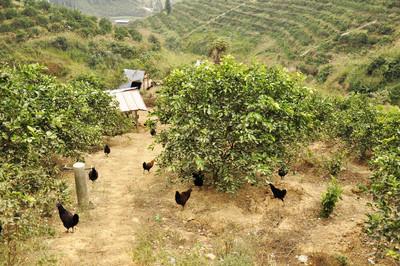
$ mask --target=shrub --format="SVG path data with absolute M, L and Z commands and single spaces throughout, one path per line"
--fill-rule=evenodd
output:
M 12 6 L 12 0 L 0 0 L 0 5 L 4 8 L 8 8 Z
M 151 45 L 151 49 L 154 51 L 159 51 L 161 48 L 161 44 L 157 37 L 152 34 L 151 34 L 148 39 L 148 41 L 149 41 Z
M 203 169 L 213 176 L 215 184 L 222 190 L 232 192 L 246 182 L 255 182 L 255 172 L 260 171 L 268 174 L 278 162 L 286 158 L 291 150 L 296 150 L 296 143 L 306 142 L 312 129 L 316 127 L 317 113 L 313 111 L 314 97 L 309 90 L 300 85 L 299 79 L 291 76 L 283 70 L 259 65 L 246 66 L 235 62 L 232 58 L 226 58 L 218 65 L 206 62 L 197 67 L 191 66 L 174 71 L 166 80 L 162 89 L 158 94 L 157 105 L 155 113 L 162 124 L 169 124 L 168 130 L 159 133 L 158 140 L 165 148 L 159 159 L 161 167 L 186 172 L 196 169 Z
M 51 42 L 51 44 L 54 48 L 59 49 L 65 51 L 67 50 L 69 46 L 67 38 L 63 36 L 60 36 Z
M 112 31 L 112 23 L 106 18 L 101 18 L 99 22 L 100 33 L 101 32 L 103 34 L 111 33 Z
M 128 31 L 132 39 L 133 40 L 139 42 L 141 42 L 143 39 L 143 37 L 141 33 L 135 29 L 133 28 L 129 28 Z
M 377 129 L 378 125 L 377 124 L 378 110 L 371 100 L 366 95 L 352 95 L 337 103 L 337 109 L 333 115 L 336 117 L 329 122 L 334 124 L 329 126 L 331 126 L 331 133 L 335 136 L 342 138 L 347 143 L 348 147 L 358 153 L 361 159 L 366 159 L 377 143 L 377 136 L 373 134 Z
M 342 170 L 343 167 L 344 153 L 340 152 L 338 152 L 335 154 L 328 160 L 326 165 L 329 175 L 336 177 Z
M 399 57 L 388 63 L 387 68 L 388 69 L 384 72 L 384 76 L 387 82 L 392 82 L 398 80 L 400 80 L 400 57 Z
M 137 52 L 135 48 L 122 43 L 114 42 L 110 44 L 109 43 L 110 50 L 111 48 L 112 53 L 120 55 L 125 58 L 128 59 L 133 58 L 136 54 L 137 56 Z
M 4 11 L 4 15 L 6 19 L 12 19 L 17 17 L 18 15 L 18 11 L 14 8 L 9 8 Z
M 374 133 L 380 137 L 378 143 L 374 149 L 374 156 L 371 162 L 374 172 L 371 178 L 372 181 L 370 191 L 374 199 L 374 203 L 375 211 L 367 216 L 369 217 L 368 223 L 367 232 L 376 238 L 380 243 L 382 248 L 392 255 L 396 259 L 396 253 L 399 254 L 400 250 L 396 243 L 400 243 L 400 220 L 397 218 L 400 217 L 400 163 L 400 135 L 398 131 L 400 127 L 400 109 L 395 107 L 386 112 L 382 112 L 379 117 L 378 122 L 380 130 Z
M 17 30 L 15 37 L 16 42 L 22 42 L 28 39 L 28 35 L 25 31 L 21 30 Z
M 118 40 L 122 40 L 127 37 L 128 37 L 129 34 L 126 28 L 122 27 L 116 27 L 114 31 L 114 37 Z
M 389 96 L 391 104 L 400 106 L 400 84 L 398 84 L 393 87 L 388 89 L 389 93 Z
M 38 12 L 34 7 L 30 6 L 26 6 L 22 12 L 22 14 L 29 17 L 33 17 L 37 15 L 38 13 Z
M 321 211 L 320 213 L 321 217 L 328 218 L 331 214 L 332 213 L 337 202 L 341 199 L 341 195 L 343 191 L 341 187 L 338 184 L 335 178 L 332 178 L 332 179 L 328 187 L 327 191 L 323 194 L 321 204 Z
M 316 78 L 319 83 L 323 83 L 327 80 L 328 76 L 332 73 L 333 67 L 331 65 L 327 65 L 327 66 L 322 67 L 318 74 Z
M 25 29 L 34 26 L 35 24 L 33 20 L 27 17 L 17 17 L 19 18 L 15 18 L 11 24 L 14 29 Z

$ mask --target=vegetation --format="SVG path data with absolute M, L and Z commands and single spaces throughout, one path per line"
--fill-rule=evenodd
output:
M 136 30 L 123 27 L 114 27 L 109 20 L 104 18 L 100 19 L 84 15 L 79 11 L 51 5 L 45 1 L 28 1 L 23 4 L 12 3 L 0 11 L 0 48 L 1 62 L 11 64 L 37 62 L 47 67 L 47 72 L 65 81 L 71 80 L 83 74 L 101 77 L 108 88 L 114 88 L 121 83 L 122 68 L 144 69 L 154 76 L 160 75 L 160 71 L 168 71 L 155 66 L 159 56 L 158 52 L 160 48 L 156 52 L 151 49 L 154 45 L 142 42 L 143 36 Z
M 153 8 L 158 11 L 162 9 L 162 7 L 152 5 L 153 2 L 149 0 L 95 0 L 88 1 L 90 0 L 50 0 L 50 2 L 55 4 L 62 5 L 66 7 L 80 10 L 85 13 L 101 17 L 143 17 L 149 15 L 149 11 L 145 11 L 144 7 Z
M 326 192 L 322 197 L 322 198 L 321 204 L 322 206 L 320 214 L 322 217 L 327 218 L 330 216 L 333 211 L 335 206 L 339 199 L 341 199 L 341 195 L 343 191 L 341 187 L 337 184 L 337 182 L 335 178 L 333 178 L 330 183 Z
M 165 8 L 167 12 L 167 14 L 170 14 L 172 11 L 172 5 L 170 0 L 166 0 L 165 3 Z
M 400 159 L 400 135 L 398 131 L 400 127 L 400 112 L 399 108 L 394 108 L 386 113 L 380 113 L 378 117 L 378 124 L 380 129 L 378 137 L 378 142 L 374 149 L 375 154 L 372 160 L 372 165 L 374 169 L 374 173 L 371 179 L 372 181 L 371 192 L 374 198 L 374 205 L 377 211 L 369 216 L 369 223 L 368 232 L 378 239 L 390 256 L 399 259 L 399 247 L 395 245 L 400 242 L 400 223 L 398 218 L 400 215 L 399 205 L 400 207 L 400 169 L 399 165 Z
M 311 91 L 301 86 L 299 78 L 277 68 L 267 68 L 261 65 L 246 66 L 236 62 L 231 58 L 225 58 L 219 66 L 206 62 L 197 67 L 191 66 L 174 71 L 166 80 L 162 90 L 160 91 L 155 114 L 163 124 L 169 124 L 169 129 L 162 132 L 159 141 L 164 147 L 160 160 L 162 166 L 167 166 L 174 171 L 179 170 L 186 174 L 196 169 L 204 170 L 212 174 L 214 181 L 221 190 L 234 191 L 245 182 L 254 183 L 257 170 L 268 174 L 277 163 L 285 158 L 295 146 L 296 142 L 304 142 L 310 131 L 315 126 L 313 122 L 315 115 L 312 110 L 313 98 Z
M 63 180 L 57 179 L 58 167 L 57 162 L 61 156 L 75 156 L 83 151 L 87 151 L 100 144 L 102 135 L 112 135 L 122 133 L 130 128 L 129 122 L 112 103 L 112 98 L 102 90 L 102 85 L 94 77 L 82 77 L 67 84 L 61 84 L 52 77 L 43 73 L 45 69 L 37 65 L 24 65 L 13 67 L 3 65 L 0 69 L 0 107 L 1 111 L 0 124 L 1 133 L 0 138 L 0 193 L 1 197 L 0 206 L 0 223 L 3 229 L 0 245 L 0 264 L 15 265 L 18 261 L 20 241 L 47 231 L 47 218 L 51 216 L 56 201 L 68 200 L 67 187 Z
M 394 75 L 396 67 L 395 58 L 390 58 L 387 65 L 381 68 L 385 69 L 388 65 L 393 70 L 385 75 L 380 71 L 375 72 L 370 76 L 362 72 L 369 66 L 365 59 L 381 50 L 390 55 L 399 49 L 393 46 L 399 38 L 398 25 L 399 21 L 398 17 L 399 7 L 390 0 L 372 1 L 342 0 L 338 2 L 326 1 L 285 0 L 259 1 L 231 1 L 219 0 L 211 2 L 204 0 L 178 2 L 174 6 L 174 13 L 168 16 L 162 13 L 134 23 L 134 27 L 157 33 L 166 41 L 172 38 L 177 45 L 173 45 L 171 49 L 193 54 L 205 55 L 209 52 L 206 48 L 211 46 L 219 38 L 225 39 L 230 45 L 230 52 L 242 61 L 251 62 L 254 58 L 267 63 L 278 63 L 298 70 L 309 76 L 308 80 L 365 93 L 383 90 L 390 94 L 390 102 L 397 103 L 399 98 Z M 345 74 L 340 78 L 339 73 Z

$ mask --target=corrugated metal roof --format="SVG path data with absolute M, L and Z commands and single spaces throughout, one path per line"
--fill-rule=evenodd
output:
M 143 82 L 145 74 L 145 71 L 141 70 L 124 69 L 124 74 L 127 80 L 128 81 L 120 86 L 119 85 L 119 89 L 126 88 L 130 88 L 133 81 L 136 81 Z
M 137 89 L 127 88 L 129 89 L 120 89 L 108 91 L 109 94 L 113 96 L 117 99 L 119 103 L 119 107 L 122 112 L 133 111 L 142 110 L 147 112 L 147 108 L 142 98 L 139 90 Z

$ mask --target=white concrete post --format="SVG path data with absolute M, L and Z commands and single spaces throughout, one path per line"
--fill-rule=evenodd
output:
M 76 191 L 78 203 L 79 206 L 84 208 L 88 206 L 89 201 L 87 187 L 86 181 L 85 164 L 81 162 L 76 162 L 73 166 L 75 178 Z

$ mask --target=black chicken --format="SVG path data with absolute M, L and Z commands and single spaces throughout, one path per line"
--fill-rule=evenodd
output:
M 61 203 L 57 203 L 57 205 L 56 205 L 58 209 L 60 218 L 63 223 L 64 227 L 67 228 L 67 232 L 69 232 L 69 228 L 72 228 L 72 232 L 74 232 L 74 227 L 78 224 L 79 220 L 79 218 L 78 214 L 74 214 L 74 215 L 63 207 Z
M 200 171 L 192 173 L 192 175 L 194 179 L 194 185 L 198 187 L 199 187 L 203 186 L 204 182 L 204 175 L 202 171 Z
M 89 173 L 89 178 L 92 182 L 96 181 L 98 177 L 98 173 L 96 169 L 94 168 L 96 167 L 92 167 Z
M 143 173 L 144 171 L 144 174 L 147 169 L 148 173 L 153 166 L 155 161 L 154 158 L 152 161 L 148 163 L 144 162 L 143 163 Z
M 286 176 L 288 174 L 289 170 L 287 166 L 286 165 L 282 165 L 279 169 L 278 171 L 278 175 L 283 179 L 285 175 Z
M 150 133 L 153 137 L 154 136 L 156 135 L 156 131 L 153 127 L 150 131 Z
M 178 191 L 176 191 L 175 196 L 175 200 L 177 204 L 182 205 L 182 208 L 183 210 L 186 203 L 190 197 L 192 191 L 191 187 L 190 189 L 181 193 Z
M 104 147 L 104 152 L 107 157 L 109 155 L 111 151 L 110 147 L 106 144 Z
M 271 183 L 269 183 L 271 189 L 275 199 L 276 198 L 277 198 L 283 201 L 284 201 L 284 198 L 287 192 L 286 189 L 282 189 L 282 190 L 277 188 Z

